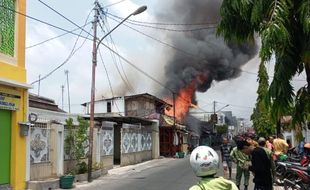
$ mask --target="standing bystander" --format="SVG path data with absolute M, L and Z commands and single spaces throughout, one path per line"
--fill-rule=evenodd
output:
M 235 147 L 234 147 L 230 154 L 231 157 L 234 162 L 237 166 L 236 181 L 237 188 L 240 189 L 240 185 L 242 176 L 242 173 L 244 176 L 244 190 L 248 190 L 249 180 L 250 174 L 249 170 L 250 162 L 250 157 L 247 155 L 243 153 Z
M 221 152 L 222 162 L 226 162 L 229 172 L 229 179 L 231 179 L 232 167 L 232 162 L 230 157 L 230 153 L 232 150 L 232 146 L 228 143 L 228 139 L 227 138 L 223 138 L 223 144 L 221 146 Z
M 249 168 L 249 170 L 253 172 L 254 176 L 253 180 L 255 184 L 254 190 L 272 190 L 273 188 L 272 176 L 271 167 L 271 162 L 266 152 L 263 148 L 259 147 L 255 147 L 245 140 L 244 140 L 237 142 L 237 148 L 247 155 L 251 155 L 251 158 L 252 164 Z

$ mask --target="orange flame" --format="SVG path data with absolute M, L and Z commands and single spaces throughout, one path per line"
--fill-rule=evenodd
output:
M 197 83 L 203 83 L 206 79 L 207 81 L 207 76 L 206 74 L 202 74 L 200 75 L 199 75 L 190 83 L 184 88 L 180 90 L 175 99 L 175 116 L 177 121 L 182 122 L 182 121 L 184 117 L 189 111 L 190 108 L 192 107 L 197 108 L 198 106 L 192 103 L 192 99 L 196 90 Z M 166 115 L 168 115 L 172 117 L 174 116 L 174 109 L 172 108 L 170 109 L 165 111 Z M 166 98 L 165 101 L 173 105 L 174 103 L 172 98 Z
M 192 102 L 192 98 L 196 90 L 194 81 L 193 81 L 186 87 L 180 90 L 176 98 L 175 99 L 175 116 L 178 121 L 182 121 L 182 120 L 186 113 L 188 113 L 190 106 L 191 108 Z M 169 109 L 171 110 L 166 110 L 166 114 L 173 117 L 174 115 L 174 109 Z M 173 105 L 173 99 L 169 98 L 168 100 L 165 100 L 169 103 Z

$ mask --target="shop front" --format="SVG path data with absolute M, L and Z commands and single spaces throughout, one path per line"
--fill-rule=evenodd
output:
M 25 53 L 25 25 L 26 21 L 24 15 L 21 15 L 26 13 L 26 0 L 20 0 L 16 1 L 12 0 L 0 0 L 0 68 L 0 156 L 0 190 L 7 189 L 21 190 L 26 188 L 27 172 L 27 155 L 26 147 L 27 123 L 28 119 L 27 114 L 28 90 L 30 86 L 26 84 Z M 9 9 L 18 10 L 21 14 L 16 14 Z
M 0 150 L 1 154 L 0 161 L 0 189 L 5 188 L 22 189 L 25 187 L 26 175 L 26 143 L 27 123 L 24 121 L 27 121 L 27 90 L 29 86 L 17 83 L 13 83 L 6 81 L 2 79 L 0 82 Z

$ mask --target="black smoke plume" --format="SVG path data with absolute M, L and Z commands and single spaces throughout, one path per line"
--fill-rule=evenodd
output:
M 180 51 L 172 49 L 168 57 L 165 69 L 166 79 L 166 86 L 176 92 L 185 87 L 200 75 L 208 76 L 204 81 L 197 82 L 196 87 L 197 91 L 206 92 L 210 87 L 213 81 L 221 81 L 235 78 L 241 75 L 241 67 L 254 57 L 257 52 L 257 46 L 253 43 L 245 43 L 241 44 L 233 43 L 225 43 L 222 37 L 217 36 L 215 27 L 207 29 L 181 33 L 167 33 L 167 39 L 171 45 L 187 52 Z M 162 2 L 158 9 L 162 11 L 157 15 L 157 20 L 176 23 L 186 23 L 190 25 L 183 25 L 181 29 L 188 30 L 212 26 L 216 26 L 220 19 L 220 13 L 219 15 L 221 0 L 170 0 Z M 216 23 L 214 25 L 191 25 L 197 23 Z M 164 94 L 171 95 L 171 92 L 165 90 Z M 180 26 L 172 26 L 172 27 L 180 29 Z

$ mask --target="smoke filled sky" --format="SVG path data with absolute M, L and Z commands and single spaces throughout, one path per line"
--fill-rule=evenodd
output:
M 135 31 L 123 25 L 116 29 L 112 34 L 113 41 L 118 53 L 129 60 L 134 65 L 171 88 L 180 88 L 197 72 L 208 73 L 214 82 L 199 86 L 200 93 L 195 94 L 200 107 L 210 112 L 213 108 L 211 103 L 215 100 L 219 109 L 227 104 L 232 104 L 224 110 L 232 110 L 235 116 L 249 118 L 255 103 L 257 86 L 256 77 L 259 59 L 255 58 L 246 63 L 249 58 L 253 56 L 253 49 L 242 47 L 232 48 L 232 43 L 228 46 L 224 44 L 222 40 L 216 38 L 212 29 L 206 30 L 199 30 L 192 32 L 179 32 L 189 27 L 173 25 L 165 25 L 155 26 L 171 30 L 158 29 L 128 24 L 139 32 Z M 125 17 L 142 5 L 148 5 L 147 11 L 130 19 L 148 22 L 181 23 L 206 22 L 207 17 L 209 22 L 218 21 L 218 1 L 196 0 L 171 0 L 167 1 L 153 0 L 103 0 L 99 2 L 104 6 L 118 3 L 107 8 L 108 12 L 119 17 Z M 126 95 L 146 92 L 157 95 L 164 90 L 161 86 L 136 70 L 124 61 L 120 62 L 117 56 L 113 58 L 109 50 L 101 46 L 100 51 L 102 58 L 98 55 L 98 61 L 96 83 L 96 97 L 99 98 Z M 90 101 L 91 60 L 92 42 L 87 40 L 79 39 L 77 47 L 82 46 L 64 66 L 49 77 L 40 83 L 40 95 L 53 99 L 61 106 L 61 85 L 66 85 L 65 69 L 69 70 L 71 105 L 73 112 L 82 113 L 83 109 L 79 104 Z M 37 46 L 26 49 L 26 65 L 28 73 L 28 83 L 38 79 L 39 75 L 43 76 L 66 60 L 78 37 L 71 35 L 66 35 Z M 46 3 L 76 23 L 81 26 L 93 19 L 93 13 L 87 18 L 93 6 L 93 1 L 71 0 L 61 1 L 45 0 Z M 27 2 L 27 14 L 68 30 L 72 30 L 76 27 L 44 6 L 39 1 L 31 0 Z M 64 32 L 27 18 L 26 46 L 30 46 L 64 33 Z M 111 29 L 118 23 L 108 17 L 102 26 L 104 31 Z M 173 46 L 196 56 L 194 60 L 192 56 L 186 56 L 168 45 Z M 64 109 L 68 110 L 67 92 L 65 89 Z M 36 83 L 30 92 L 38 94 L 38 84 Z M 305 84 L 301 80 L 292 82 L 296 87 Z M 271 63 L 266 66 L 272 76 L 273 64 Z M 85 30 L 92 32 L 91 25 L 86 25 Z M 102 28 L 98 27 L 99 36 L 103 36 Z M 109 76 L 112 91 L 111 91 L 107 75 Z M 238 72 L 240 67 L 245 72 Z M 209 90 L 204 92 L 209 85 Z M 304 79 L 303 75 L 298 79 Z M 110 46 L 113 46 L 110 39 Z M 81 34 L 86 37 L 86 33 Z
M 204 75 L 205 77 L 204 81 L 197 82 L 197 90 L 201 92 L 206 92 L 214 80 L 219 81 L 236 78 L 240 76 L 241 72 L 241 67 L 256 55 L 257 51 L 257 47 L 254 43 L 250 44 L 225 43 L 223 39 L 217 36 L 215 27 L 209 29 L 186 33 L 182 33 L 181 36 L 169 33 L 167 37 L 172 44 L 189 53 L 173 49 L 169 53 L 165 70 L 165 72 L 167 79 L 166 85 L 171 89 L 176 92 L 185 87 L 199 75 Z M 197 0 L 195 1 L 179 0 L 171 1 L 164 7 L 168 10 L 158 14 L 158 18 L 163 18 L 166 20 L 182 23 L 217 23 L 220 18 L 219 14 L 221 1 L 215 0 Z M 183 28 L 188 30 L 193 29 L 193 25 L 188 25 Z

